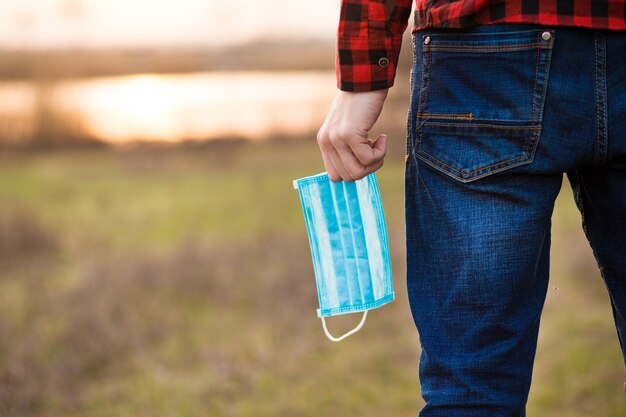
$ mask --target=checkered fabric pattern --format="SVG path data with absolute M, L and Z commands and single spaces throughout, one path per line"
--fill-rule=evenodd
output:
M 336 47 L 336 71 L 338 88 L 344 91 L 361 92 L 389 88 L 393 86 L 402 39 L 402 35 L 407 27 L 413 0 L 342 0 Z M 429 27 L 452 28 L 462 28 L 480 24 L 511 22 L 523 22 L 559 26 L 579 26 L 598 29 L 626 30 L 626 0 L 416 0 L 412 33 Z
M 343 0 L 341 6 L 340 21 L 338 30 L 336 54 L 336 70 L 338 86 L 341 90 L 358 92 L 389 88 L 393 85 L 403 34 L 408 24 L 408 20 L 411 12 L 412 0 Z

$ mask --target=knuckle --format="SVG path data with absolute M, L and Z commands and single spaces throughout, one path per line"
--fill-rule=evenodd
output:
M 351 136 L 351 132 L 349 129 L 343 128 L 339 128 L 337 132 L 338 135 L 342 138 L 346 139 L 350 137 Z
M 321 130 L 317 133 L 316 139 L 319 145 L 324 144 L 327 140 L 327 135 L 325 131 Z
M 384 160 L 381 159 L 367 166 L 366 169 L 367 173 L 369 174 L 376 171 L 382 167 L 384 163 Z
M 365 167 L 361 167 L 363 166 L 356 168 L 351 172 L 351 177 L 355 180 L 357 180 L 363 178 L 367 173 Z
M 321 149 L 326 152 L 328 152 L 332 149 L 332 145 L 328 139 L 326 138 L 324 138 L 319 144 L 320 149 Z
M 336 145 L 342 142 L 342 139 L 340 135 L 336 133 L 332 132 L 334 133 L 329 134 L 329 142 L 335 145 Z
M 376 158 L 372 155 L 368 154 L 364 154 L 359 158 L 361 163 L 366 166 L 376 162 Z

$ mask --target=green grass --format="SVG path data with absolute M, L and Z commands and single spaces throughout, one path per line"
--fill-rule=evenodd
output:
M 290 181 L 324 170 L 314 142 L 228 143 L 163 150 L 146 148 L 123 152 L 107 150 L 78 150 L 0 155 L 0 415 L 5 416 L 251 416 L 414 416 L 422 404 L 417 376 L 419 345 L 406 300 L 404 266 L 403 167 L 404 140 L 397 134 L 379 178 L 388 223 L 397 300 L 369 317 L 365 329 L 338 345 L 326 341 L 315 313 L 317 302 L 308 244 L 298 196 Z M 530 416 L 624 416 L 626 403 L 622 387 L 624 372 L 608 298 L 579 225 L 579 218 L 566 183 L 555 212 L 552 279 L 542 323 L 533 384 L 528 407 Z M 357 318 L 342 316 L 329 325 L 337 331 L 350 327 Z

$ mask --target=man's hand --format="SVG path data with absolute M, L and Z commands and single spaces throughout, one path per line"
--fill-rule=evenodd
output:
M 387 146 L 387 136 L 383 134 L 379 135 L 375 141 L 368 138 L 368 133 L 380 115 L 389 89 L 364 92 L 352 92 L 340 91 L 335 98 L 325 120 L 318 133 L 317 138 L 325 167 L 331 181 L 356 181 L 377 170 L 382 166 Z

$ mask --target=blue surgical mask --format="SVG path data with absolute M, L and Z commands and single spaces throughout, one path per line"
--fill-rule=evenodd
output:
M 379 307 L 393 300 L 394 294 L 385 220 L 382 205 L 375 174 L 371 173 L 363 179 L 352 182 L 331 182 L 326 172 L 318 175 L 302 178 L 294 181 L 294 188 L 298 189 L 302 205 L 312 256 L 320 309 L 317 312 L 322 321 L 323 329 L 330 340 L 337 342 L 357 332 L 364 324 L 368 310 Z M 327 329 L 325 317 L 356 312 L 363 312 L 363 317 L 357 327 L 340 337 L 333 337 Z

